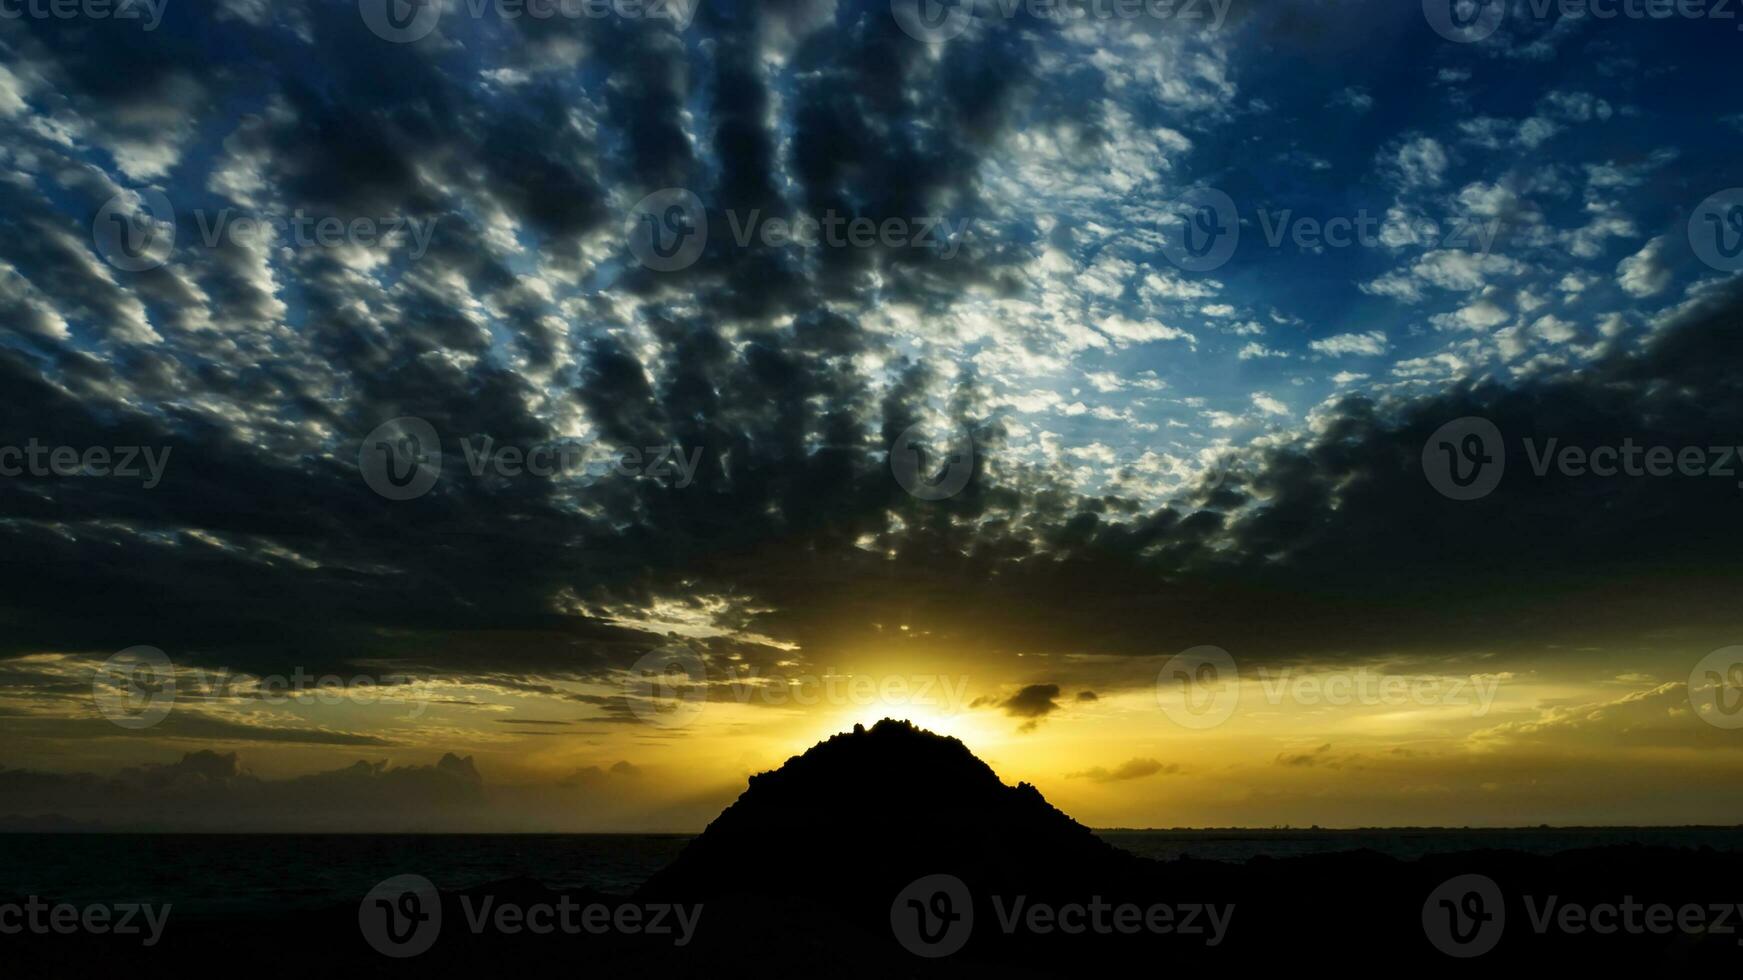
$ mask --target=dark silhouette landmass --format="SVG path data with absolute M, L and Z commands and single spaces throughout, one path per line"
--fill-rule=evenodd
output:
M 870 892 L 892 896 L 922 868 L 946 869 L 984 891 L 1104 881 L 1137 873 L 1143 861 L 1112 846 L 1050 804 L 1029 783 L 1007 786 L 959 741 L 929 733 L 906 722 L 884 720 L 873 727 L 831 737 L 776 770 L 751 777 L 748 789 L 643 888 L 644 895 L 711 897 L 733 894 L 815 896 Z M 778 855 L 810 855 L 809 860 L 781 860 Z
M 384 958 L 361 937 L 356 903 L 323 912 L 176 921 L 158 948 L 94 937 L 0 937 L 0 950 L 16 970 L 107 972 L 132 976 L 259 975 L 487 976 L 535 970 L 594 977 L 1074 977 L 1109 971 L 1150 974 L 1218 968 L 1463 975 L 1492 966 L 1654 975 L 1715 975 L 1743 964 L 1743 852 L 1625 845 L 1541 855 L 1485 850 L 1402 860 L 1367 850 L 1225 863 L 1184 858 L 1152 862 L 1113 847 L 1051 805 L 1030 785 L 1007 786 L 960 742 L 889 720 L 826 741 L 751 780 L 744 793 L 632 897 L 550 890 L 536 880 L 518 879 L 441 895 L 442 933 L 429 952 L 402 961 Z M 462 905 L 487 899 L 521 905 L 699 903 L 704 908 L 692 941 L 679 948 L 668 936 L 471 933 Z M 1442 915 L 1429 897 L 1451 878 L 1481 874 L 1500 887 L 1504 926 L 1493 949 L 1476 959 L 1455 958 L 1429 939 L 1424 914 Z M 1011 909 L 1037 905 L 1166 908 L 1231 908 L 1216 943 L 1207 932 L 1036 931 Z M 972 932 L 951 955 L 928 959 L 897 940 L 894 923 L 931 905 L 896 900 L 912 882 L 938 874 L 961 880 L 972 905 Z M 1558 905 L 1700 906 L 1713 929 L 1569 931 L 1540 914 L 1551 896 Z M 287 880 L 320 873 L 315 853 L 307 867 L 283 869 Z M 1732 909 L 1727 922 L 1711 921 L 1720 907 Z

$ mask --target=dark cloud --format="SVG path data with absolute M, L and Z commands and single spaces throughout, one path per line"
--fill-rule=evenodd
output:
M 1178 764 L 1164 764 L 1152 758 L 1133 758 L 1111 770 L 1099 766 L 1066 774 L 1067 779 L 1083 778 L 1096 783 L 1111 783 L 1139 779 L 1158 774 L 1175 774 L 1182 770 Z
M 470 758 L 446 754 L 434 766 L 391 766 L 384 762 L 357 762 L 348 767 L 285 780 L 264 779 L 251 772 L 236 753 L 204 750 L 185 754 L 178 762 L 125 768 L 111 778 L 87 773 L 57 774 L 20 769 L 0 769 L 0 812 L 27 814 L 57 813 L 84 822 L 122 829 L 259 829 L 298 823 L 306 827 L 355 826 L 406 827 L 424 819 L 437 824 L 446 816 L 471 815 L 484 807 L 484 782 Z
M 1056 684 L 1037 684 L 1023 687 L 1016 693 L 1007 698 L 982 697 L 972 701 L 970 707 L 997 707 L 1010 717 L 1028 719 L 1018 729 L 1023 732 L 1033 732 L 1047 716 L 1062 706 L 1056 701 L 1060 694 L 1060 687 Z

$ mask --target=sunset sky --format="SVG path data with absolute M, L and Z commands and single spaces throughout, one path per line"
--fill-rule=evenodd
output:
M 160 21 L 0 19 L 0 816 L 56 813 L 103 826 L 222 830 L 698 830 L 757 773 L 835 732 L 890 715 L 960 738 L 1001 774 L 1093 827 L 1738 823 L 1743 790 L 1743 610 L 1743 219 L 1736 20 L 1535 17 L 1525 3 L 1479 39 L 1447 39 L 1418 0 L 1205 2 L 1205 18 L 1001 15 L 993 2 L 937 44 L 911 36 L 887 0 L 700 1 L 687 17 L 505 17 L 452 1 L 413 38 L 385 36 L 368 0 L 170 0 Z M 1499 432 L 1506 470 L 1491 493 L 1455 500 L 1429 472 L 1445 426 L 1477 417 Z M 1609 476 L 1546 461 L 1554 448 L 1696 450 L 1704 470 Z M 793 244 L 745 229 L 827 215 L 868 217 L 926 240 Z M 706 245 L 670 270 L 636 236 L 694 198 Z M 1240 229 L 1232 254 L 1197 253 L 1207 200 Z M 1206 646 L 1230 657 L 1210 688 L 1180 686 Z M 541 476 L 519 462 L 555 445 L 583 461 Z M 648 686 L 649 666 L 692 669 L 674 695 Z M 913 445 L 931 470 L 953 459 L 935 485 L 905 475 Z M 140 683 L 142 647 L 174 664 Z M 382 472 L 410 445 L 426 468 Z M 311 679 L 291 696 L 262 679 Z

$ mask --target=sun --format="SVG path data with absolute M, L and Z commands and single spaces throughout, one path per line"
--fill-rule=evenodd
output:
M 840 732 L 851 731 L 855 725 L 871 726 L 886 718 L 908 721 L 920 728 L 942 735 L 959 739 L 972 750 L 1005 741 L 1003 734 L 990 724 L 985 713 L 963 708 L 949 708 L 937 705 L 892 703 L 875 705 L 846 707 L 830 714 L 822 725 L 823 737 Z

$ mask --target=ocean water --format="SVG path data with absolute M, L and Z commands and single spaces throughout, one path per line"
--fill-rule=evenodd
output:
M 1743 828 L 1616 827 L 1612 828 L 1398 829 L 1359 830 L 1281 829 L 1097 831 L 1099 836 L 1117 846 L 1150 859 L 1169 860 L 1184 857 L 1240 863 L 1259 856 L 1286 857 L 1370 849 L 1405 861 L 1432 854 L 1479 850 L 1509 850 L 1544 855 L 1591 847 L 1633 844 L 1680 848 L 1709 848 L 1743 852 Z
M 324 908 L 355 902 L 379 881 L 398 874 L 419 873 L 444 889 L 463 888 L 514 877 L 533 878 L 552 888 L 587 888 L 609 893 L 628 893 L 677 855 L 689 838 L 681 835 L 281 835 L 37 834 L 0 834 L 0 899 L 33 895 L 57 901 L 172 903 L 179 918 L 213 916 L 269 908 Z M 1100 831 L 1103 839 L 1142 856 L 1165 861 L 1182 857 L 1241 862 L 1260 856 L 1282 857 L 1370 849 L 1405 859 L 1463 850 L 1502 849 L 1548 854 L 1571 849 L 1627 843 L 1743 851 L 1743 828 L 1583 828 L 1527 830 L 1272 830 Z
M 37 896 L 58 901 L 172 903 L 180 917 L 241 912 L 262 908 L 325 908 L 360 900 L 377 882 L 399 874 L 420 874 L 445 890 L 526 876 L 558 889 L 588 888 L 609 893 L 628 893 L 677 855 L 689 838 L 681 835 L 341 835 L 30 834 L 0 834 L 0 897 Z

